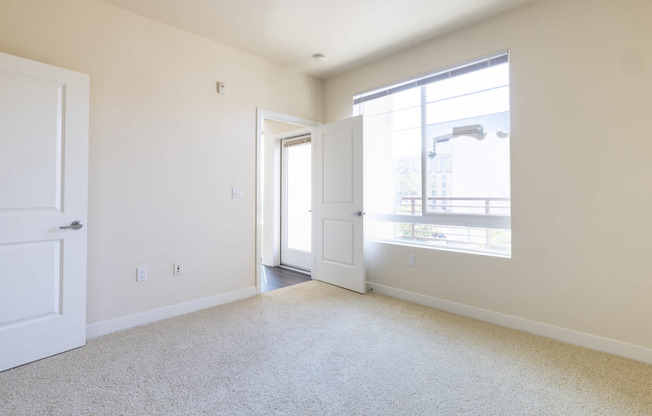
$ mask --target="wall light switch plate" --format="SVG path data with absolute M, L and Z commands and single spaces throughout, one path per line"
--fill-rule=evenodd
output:
M 416 262 L 415 259 L 415 255 L 413 254 L 409 254 L 408 257 L 408 266 L 411 267 L 415 267 Z

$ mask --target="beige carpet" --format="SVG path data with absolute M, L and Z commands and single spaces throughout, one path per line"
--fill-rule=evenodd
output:
M 378 295 L 361 295 L 313 281 L 266 293 L 258 297 L 90 340 L 86 347 L 0 373 L 0 415 L 652 415 L 652 366 L 565 344 Z

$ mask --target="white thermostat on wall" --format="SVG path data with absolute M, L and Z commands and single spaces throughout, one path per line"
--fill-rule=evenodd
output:
M 244 193 L 243 188 L 237 186 L 232 188 L 232 198 L 242 199 L 244 195 Z

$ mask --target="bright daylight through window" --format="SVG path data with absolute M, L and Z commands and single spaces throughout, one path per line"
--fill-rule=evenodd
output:
M 509 56 L 506 52 L 464 65 L 363 94 L 354 97 L 354 114 L 365 114 L 365 187 L 366 233 L 368 239 L 505 256 L 511 256 L 509 130 Z

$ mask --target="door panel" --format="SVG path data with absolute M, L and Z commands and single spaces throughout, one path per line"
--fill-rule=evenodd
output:
M 323 146 L 323 165 L 322 172 L 327 173 L 323 178 L 323 203 L 354 203 L 354 197 L 355 177 L 353 169 L 354 138 L 352 130 L 330 132 L 324 137 Z
M 313 278 L 362 293 L 366 292 L 363 251 L 363 222 L 362 211 L 363 207 L 362 160 L 362 116 L 356 117 L 316 127 L 313 131 L 314 158 L 313 199 L 314 257 Z
M 0 266 L 0 371 L 86 344 L 85 343 L 86 283 L 86 227 L 79 230 L 58 228 L 77 220 L 85 225 L 87 217 L 88 121 L 89 79 L 86 75 L 0 53 Z
M 4 290 L 0 291 L 0 302 L 3 306 L 4 313 L 0 317 L 0 327 L 24 321 L 61 313 L 60 298 L 62 294 L 60 285 L 61 241 L 54 241 L 38 242 L 23 244 L 7 244 L 0 247 L 0 263 L 5 271 L 0 275 L 3 279 L 0 284 Z M 12 278 L 16 276 L 25 276 L 21 279 Z
M 344 221 L 338 220 L 323 220 L 323 261 L 344 266 L 354 266 L 354 252 L 353 241 L 355 237 L 355 225 L 353 220 Z
M 2 71 L 0 75 L 0 87 L 3 97 L 0 101 L 0 114 L 12 114 L 11 118 L 3 117 L 0 129 L 0 138 L 12 137 L 17 140 L 0 140 L 0 187 L 4 191 L 0 193 L 0 205 L 1 209 L 47 208 L 60 209 L 61 191 L 62 128 L 63 85 L 57 82 L 35 79 L 19 74 Z M 30 181 L 16 181 L 15 178 L 30 178 Z

